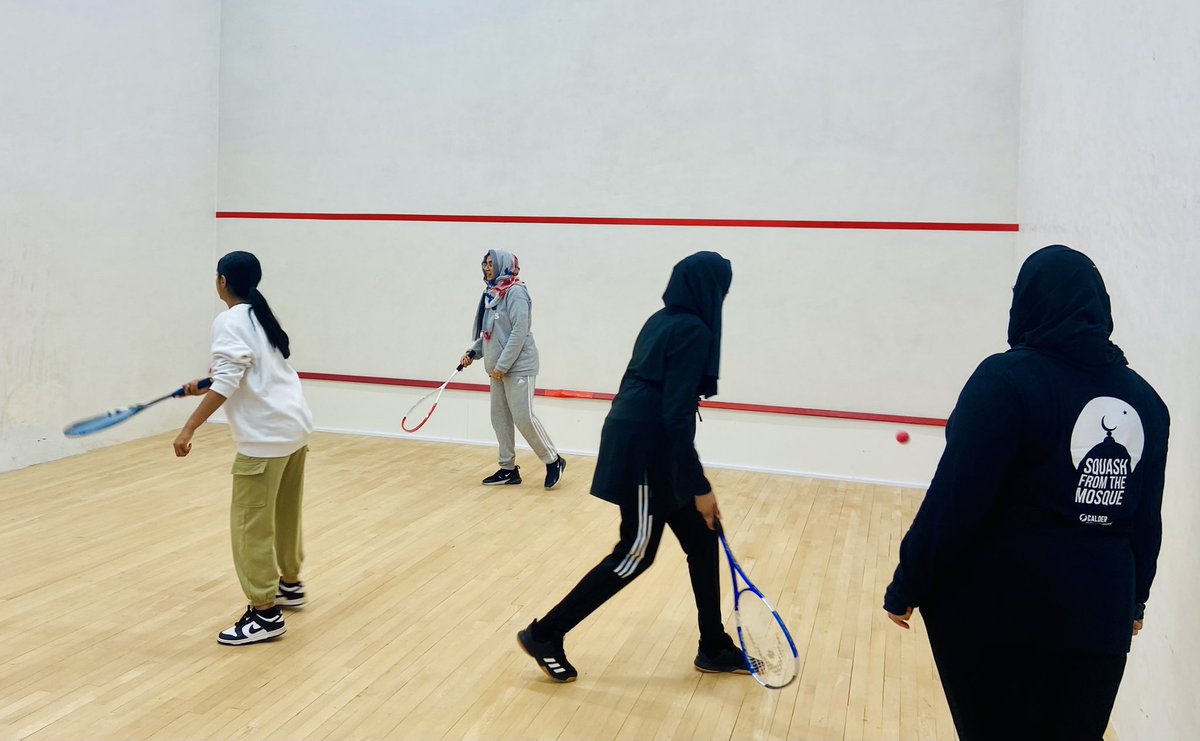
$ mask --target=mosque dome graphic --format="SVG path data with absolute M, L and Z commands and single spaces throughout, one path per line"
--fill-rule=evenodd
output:
M 1123 400 L 1112 397 L 1096 397 L 1086 404 L 1076 421 L 1071 440 L 1072 461 L 1076 468 L 1080 469 L 1085 459 L 1098 448 L 1101 455 L 1106 451 L 1114 451 L 1118 447 L 1124 448 L 1129 458 L 1130 473 L 1138 465 L 1144 450 L 1144 431 L 1140 417 L 1132 406 Z
M 1091 400 L 1080 413 L 1073 430 L 1071 445 L 1072 459 L 1078 474 L 1078 481 L 1074 495 L 1074 503 L 1092 514 L 1081 516 L 1081 521 L 1096 524 L 1109 524 L 1109 518 L 1094 513 L 1126 504 L 1125 495 L 1128 479 L 1140 461 L 1144 450 L 1144 430 L 1138 413 L 1125 401 L 1112 397 L 1098 397 Z

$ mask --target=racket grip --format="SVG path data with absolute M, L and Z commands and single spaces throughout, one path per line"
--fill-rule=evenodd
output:
M 458 364 L 456 368 L 456 372 L 460 372 L 463 370 L 464 366 L 462 364 Z
M 213 382 L 210 376 L 202 379 L 196 384 L 199 389 L 207 389 L 211 387 Z M 185 395 L 185 391 L 182 387 L 172 394 L 172 397 L 177 398 L 181 398 Z

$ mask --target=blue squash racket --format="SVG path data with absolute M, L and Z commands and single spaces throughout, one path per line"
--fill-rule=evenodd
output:
M 764 687 L 770 689 L 781 689 L 789 685 L 798 677 L 799 659 L 797 648 L 782 618 L 762 593 L 751 581 L 734 556 L 718 519 L 716 523 L 720 541 L 728 558 L 733 586 L 735 615 L 739 642 L 747 665 L 753 677 Z M 739 576 L 744 585 L 739 587 Z
M 184 388 L 180 387 L 171 393 L 148 402 L 114 410 L 109 412 L 77 421 L 65 427 L 63 431 L 67 437 L 80 437 L 89 435 L 114 426 L 125 421 L 151 406 L 169 398 L 179 398 L 184 396 Z M 212 383 L 211 378 L 205 378 L 198 383 L 198 387 L 202 389 L 209 388 Z

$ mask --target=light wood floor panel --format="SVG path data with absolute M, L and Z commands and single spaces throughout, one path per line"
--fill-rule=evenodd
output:
M 919 619 L 910 634 L 891 627 L 878 608 L 901 538 L 921 499 L 918 491 L 729 471 L 711 471 L 732 546 L 740 561 L 782 612 L 802 652 L 802 675 L 785 691 L 765 691 L 749 678 L 695 673 L 696 620 L 683 555 L 668 530 L 653 567 L 568 637 L 567 652 L 582 674 L 575 684 L 552 685 L 517 647 L 514 633 L 558 600 L 617 540 L 617 510 L 585 494 L 594 461 L 574 457 L 557 492 L 543 491 L 538 461 L 523 453 L 524 486 L 484 488 L 477 481 L 494 468 L 493 452 L 484 448 L 321 434 L 310 445 L 304 514 L 310 606 L 287 614 L 288 635 L 274 643 L 240 648 L 219 647 L 214 635 L 239 615 L 244 603 L 231 565 L 228 540 L 229 470 L 233 452 L 226 427 L 208 426 L 198 435 L 192 457 L 176 460 L 167 434 L 0 476 L 0 739 L 617 739 L 954 739 L 953 729 Z M 730 610 L 728 573 L 722 568 L 722 591 Z

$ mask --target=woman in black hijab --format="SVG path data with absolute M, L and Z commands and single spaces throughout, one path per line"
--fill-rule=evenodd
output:
M 1161 541 L 1161 509 L 1169 422 L 1168 409 L 1151 386 L 1129 367 L 1121 350 L 1109 340 L 1113 327 L 1109 298 L 1097 268 L 1084 254 L 1055 244 L 1030 255 L 1018 274 L 1010 315 L 1008 352 L 986 358 L 968 381 L 948 422 L 946 448 L 929 489 L 900 550 L 900 559 L 883 604 L 891 620 L 906 630 L 913 608 L 920 607 L 955 725 L 962 740 L 1001 738 L 1102 739 L 1120 681 L 1132 636 L 1140 631 Z
M 592 569 L 567 596 L 544 616 L 517 634 L 520 645 L 553 681 L 572 682 L 578 673 L 565 658 L 563 636 L 652 564 L 665 525 L 669 525 L 686 553 L 697 608 L 700 637 L 695 666 L 699 671 L 749 673 L 740 650 L 724 630 L 720 611 L 718 547 L 714 524 L 721 514 L 694 447 L 698 398 L 716 395 L 719 370 L 722 307 L 732 279 L 731 263 L 715 252 L 699 252 L 676 264 L 663 297 L 665 306 L 648 319 L 637 338 L 630 361 L 605 421 L 591 494 L 621 507 L 620 539 L 613 552 Z

